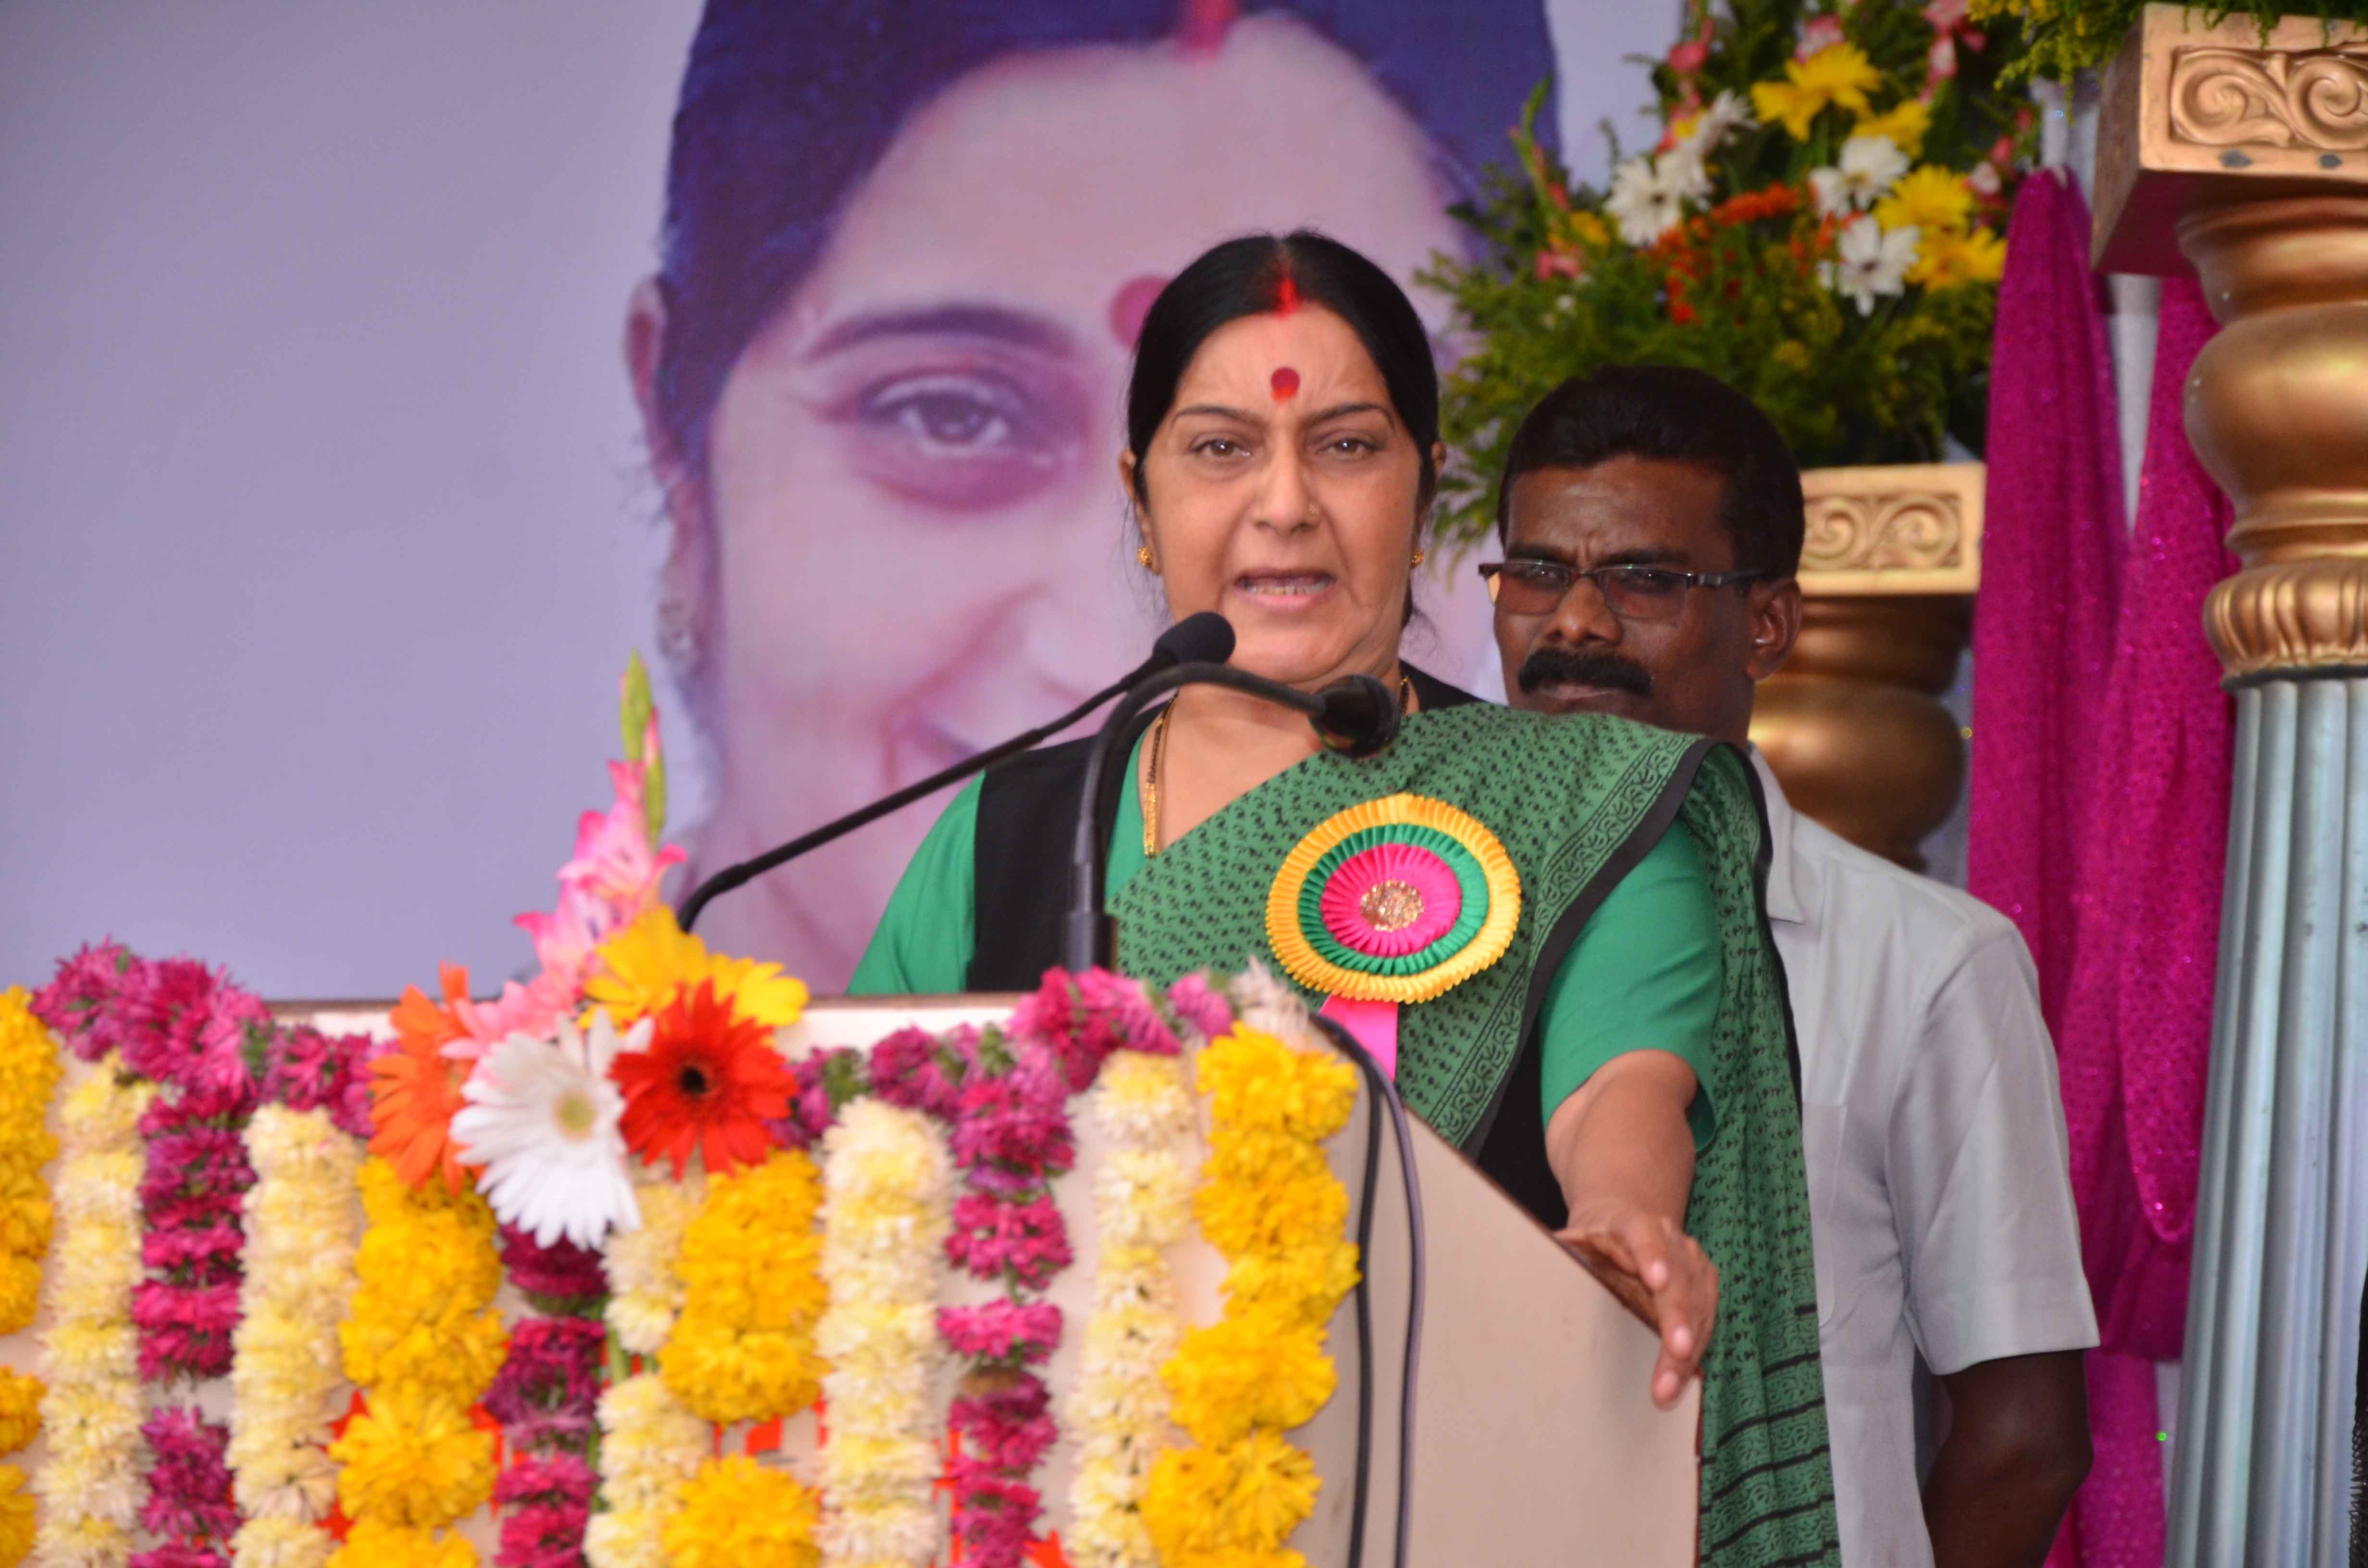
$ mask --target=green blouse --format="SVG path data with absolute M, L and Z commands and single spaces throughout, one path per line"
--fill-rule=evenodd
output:
M 1540 1019 L 1542 1118 L 1550 1122 L 1554 1110 L 1603 1064 L 1629 1050 L 1657 1049 L 1678 1055 L 1706 1085 L 1711 1037 L 1723 984 L 1722 950 L 1707 870 L 1693 835 L 1675 822 L 1589 918 L 1553 979 Z M 975 778 L 948 805 L 908 865 L 848 985 L 849 995 L 957 994 L 963 991 L 974 939 L 974 841 L 981 785 Z M 1142 814 L 1135 790 L 1122 790 L 1107 866 L 1105 896 L 1115 896 L 1144 867 Z M 1715 1125 L 1707 1091 L 1698 1091 L 1689 1113 L 1698 1149 L 1707 1145 Z

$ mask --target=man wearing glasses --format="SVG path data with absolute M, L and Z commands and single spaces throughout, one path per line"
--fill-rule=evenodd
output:
M 2039 1014 L 2034 971 L 2015 928 L 1987 905 L 1859 849 L 1794 812 L 1756 752 L 1770 824 L 1766 909 L 1787 977 L 1797 1037 L 1821 1344 L 1843 1562 L 1888 1564 L 2040 1563 L 2089 1460 L 2080 1350 L 2098 1342 L 2081 1262 L 2052 1046 Z M 1802 625 L 1797 568 L 1804 522 L 1799 471 L 1774 427 L 1753 403 L 1708 374 L 1665 367 L 1611 367 L 1556 387 L 1526 418 L 1512 441 L 1497 500 L 1505 561 L 1485 564 L 1509 700 L 1535 711 L 1610 713 L 1746 744 L 1756 684 L 1782 665 Z M 1918 1489 L 1914 1377 L 1918 1358 L 1947 1391 L 1945 1433 Z

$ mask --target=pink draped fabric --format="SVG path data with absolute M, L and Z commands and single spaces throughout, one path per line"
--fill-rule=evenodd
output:
M 2192 279 L 2166 287 L 2135 531 L 2123 539 L 2108 358 L 2087 257 L 2088 215 L 2069 185 L 2042 177 L 2027 183 L 2014 216 L 1994 372 L 1985 580 L 1977 608 L 1969 886 L 2016 919 L 2040 964 L 2044 1009 L 2056 1040 L 2086 1266 L 2102 1335 L 2087 1369 L 2096 1460 L 2049 1561 L 2060 1568 L 2157 1568 L 2164 1550 L 2162 1460 L 2153 1362 L 2178 1357 L 2183 1324 L 2229 791 L 2231 719 L 2200 623 L 2203 596 L 2226 572 L 2226 501 L 2192 457 L 2180 415 L 2183 381 L 2213 324 Z M 2093 593 L 2066 575 L 2094 576 Z
M 2096 717 L 2105 697 L 2125 538 L 2112 367 L 2097 281 L 2087 267 L 2089 214 L 2077 187 L 2058 170 L 2026 179 L 2015 201 L 1998 301 L 1989 405 L 1983 582 L 1974 627 L 1974 733 L 1969 787 L 1967 887 L 2016 921 L 2038 965 L 2044 1010 L 2052 1026 L 2060 1016 L 2072 968 L 2080 793 L 2097 740 Z

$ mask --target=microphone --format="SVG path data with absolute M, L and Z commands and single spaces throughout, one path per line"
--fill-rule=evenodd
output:
M 1064 965 L 1074 973 L 1091 967 L 1109 967 L 1115 954 L 1114 926 L 1102 912 L 1108 836 L 1115 815 L 1116 793 L 1104 784 L 1117 744 L 1138 714 L 1159 697 L 1190 684 L 1218 684 L 1305 714 L 1326 747 L 1358 759 L 1374 755 L 1395 739 L 1402 722 L 1395 698 L 1384 683 L 1368 675 L 1351 676 L 1312 694 L 1217 662 L 1188 662 L 1151 673 L 1126 693 L 1106 717 L 1089 756 L 1072 851 L 1069 906 L 1064 926 Z
M 1019 752 L 1027 750 L 1071 725 L 1097 707 L 1152 676 L 1183 664 L 1218 664 L 1231 655 L 1235 637 L 1230 623 L 1214 611 L 1201 611 L 1170 626 L 1156 640 L 1149 656 L 1128 674 L 1054 720 L 972 756 L 762 854 L 723 869 L 699 884 L 677 907 L 678 926 L 688 934 L 708 903 L 762 874 Z

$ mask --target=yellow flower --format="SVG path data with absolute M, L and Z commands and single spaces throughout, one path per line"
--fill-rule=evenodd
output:
M 267 1568 L 324 1568 L 339 1546 L 322 1526 L 287 1517 L 250 1517 L 241 1525 L 231 1543 L 233 1562 Z M 382 1527 L 370 1526 L 374 1534 Z
M 1171 1450 L 1160 1456 L 1142 1503 L 1142 1514 L 1164 1564 L 1219 1563 L 1236 1554 L 1275 1554 L 1292 1530 L 1311 1514 L 1321 1483 L 1308 1457 L 1278 1433 L 1261 1431 L 1217 1449 Z M 1272 1563 L 1276 1558 L 1261 1556 L 1253 1560 Z
M 28 1446 L 40 1428 L 40 1405 L 46 1388 L 39 1379 L 0 1367 L 0 1456 Z
M 1919 165 L 1896 182 L 1890 195 L 1879 201 L 1873 210 L 1877 221 L 1885 231 L 1914 225 L 1928 240 L 1938 233 L 1962 232 L 1969 219 L 1975 200 L 1964 178 L 1941 165 Z
M 820 1175 L 812 1158 L 800 1152 L 776 1150 L 762 1165 L 710 1179 L 706 1202 L 687 1229 L 677 1267 L 685 1287 L 684 1307 L 660 1358 L 665 1384 L 695 1414 L 714 1422 L 759 1420 L 793 1414 L 814 1401 L 824 1368 L 814 1348 L 814 1325 L 828 1301 L 817 1270 L 821 1243 L 814 1226 L 821 1199 Z
M 344 1467 L 338 1476 L 338 1500 L 352 1519 L 434 1528 L 474 1512 L 489 1499 L 493 1479 L 492 1435 L 474 1426 L 463 1407 L 447 1393 L 396 1384 L 373 1390 L 366 1412 L 355 1419 L 328 1450 Z
M 708 1464 L 683 1488 L 680 1507 L 663 1526 L 663 1545 L 672 1568 L 815 1568 L 821 1558 L 812 1540 L 819 1511 L 814 1494 L 784 1471 L 767 1467 L 744 1455 L 734 1455 Z
M 39 1262 L 31 1258 L 8 1255 L 0 1256 L 0 1335 L 15 1333 L 31 1324 L 37 1309 L 41 1269 Z
M 590 1003 L 607 1009 L 620 1029 L 666 1006 L 677 994 L 710 981 L 716 994 L 738 1017 L 771 1028 L 785 1027 L 799 1018 L 809 997 L 804 983 L 781 972 L 780 965 L 712 954 L 699 937 L 681 931 L 671 910 L 660 903 L 598 949 L 596 969 L 585 985 Z
M 1754 110 L 1761 122 L 1782 121 L 1793 140 L 1804 140 L 1816 115 L 1830 105 L 1837 105 L 1861 115 L 1870 110 L 1866 92 L 1881 85 L 1881 74 L 1858 47 L 1843 41 L 1823 49 L 1805 61 L 1788 61 L 1785 67 L 1786 81 L 1754 84 L 1750 90 Z
M 31 1550 L 35 1527 L 35 1502 L 26 1488 L 26 1473 L 14 1465 L 0 1465 L 0 1563 L 14 1564 L 22 1562 Z
M 357 1522 L 341 1548 L 329 1560 L 329 1568 L 474 1568 L 479 1560 L 474 1549 L 464 1538 L 375 1521 Z
M 1861 113 L 1853 129 L 1853 136 L 1883 136 L 1892 140 L 1910 159 L 1917 154 L 1930 126 L 1930 110 L 1927 105 L 1915 99 L 1906 99 L 1882 114 Z
M 1918 260 L 1905 276 L 1908 282 L 1937 290 L 1973 282 L 1996 283 L 2001 278 L 2006 251 L 2004 242 L 1991 230 L 1976 227 L 1963 234 L 1941 231 L 1924 239 Z

